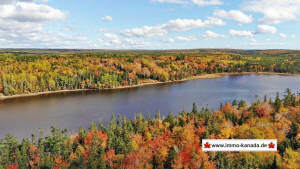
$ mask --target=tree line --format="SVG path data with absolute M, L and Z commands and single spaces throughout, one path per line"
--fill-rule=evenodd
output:
M 7 96 L 13 95 L 62 90 L 85 89 L 94 89 L 113 88 L 121 86 L 128 86 L 135 85 L 147 82 L 162 82 L 179 80 L 193 76 L 210 73 L 237 72 L 267 72 L 296 73 L 300 73 L 300 58 L 298 55 L 294 56 L 260 55 L 262 56 L 234 54 L 222 52 L 208 53 L 191 53 L 177 52 L 173 53 L 121 52 L 116 53 L 110 52 L 105 53 L 71 53 L 49 54 L 31 54 L 9 53 L 0 53 L 0 94 Z
M 262 101 L 258 100 L 250 104 L 242 100 L 220 105 L 220 109 L 212 113 L 208 108 L 198 109 L 194 102 L 192 112 L 181 111 L 178 116 L 171 113 L 163 119 L 158 112 L 155 117 L 145 117 L 141 114 L 136 115 L 132 120 L 121 116 L 113 117 L 107 128 L 101 123 L 97 124 L 92 123 L 88 130 L 80 129 L 78 133 L 71 135 L 65 130 L 52 128 L 52 134 L 45 137 L 37 137 L 32 135 L 31 139 L 23 139 L 20 143 L 12 136 L 8 136 L 0 140 L 0 169 L 23 169 L 32 168 L 55 169 L 80 168 L 105 169 L 124 168 L 128 169 L 143 168 L 177 169 L 188 168 L 194 169 L 205 168 L 210 169 L 214 168 L 219 169 L 235 168 L 290 169 L 300 168 L 300 97 L 287 89 L 282 99 L 277 95 L 275 99 L 265 97 Z M 217 152 L 211 153 L 203 152 L 201 148 L 201 139 L 278 139 L 278 152 Z

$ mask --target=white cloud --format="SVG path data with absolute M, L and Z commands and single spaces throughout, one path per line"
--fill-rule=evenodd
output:
M 170 3 L 181 4 L 185 4 L 189 3 L 185 0 L 151 0 L 152 2 L 165 3 Z
M 211 39 L 222 38 L 226 38 L 226 36 L 221 34 L 216 33 L 208 30 L 209 31 L 207 31 L 202 35 L 201 36 L 202 38 L 207 39 Z
M 292 33 L 291 38 L 295 39 L 293 38 L 296 38 L 296 36 L 297 35 L 293 34 Z
M 1 0 L 0 2 L 0 6 L 2 4 L 8 4 L 12 3 L 12 0 Z
M 231 36 L 236 37 L 241 37 L 252 38 L 254 36 L 253 32 L 244 30 L 240 31 L 239 30 L 235 30 L 231 29 L 229 32 Z
M 50 0 L 16 0 L 14 1 L 27 2 L 32 2 L 39 1 L 44 2 L 48 2 Z M 14 0 L 10 0 L 12 1 Z
M 51 21 L 62 20 L 66 18 L 66 14 L 58 9 L 55 9 L 49 6 L 41 4 L 29 3 L 22 2 L 18 2 L 14 4 L 10 4 L 0 5 L 0 19 L 15 20 L 13 21 L 24 22 L 47 22 Z
M 169 38 L 161 39 L 160 41 L 164 43 L 170 43 L 181 42 L 185 42 L 198 40 L 196 37 L 192 36 L 177 36 L 174 38 Z
M 114 19 L 110 16 L 105 16 L 100 19 L 103 21 L 112 21 Z
M 282 46 L 286 44 L 287 43 L 279 42 L 251 42 L 247 45 L 254 46 Z
M 168 38 L 166 39 L 162 39 L 161 42 L 166 43 L 174 43 L 176 41 L 172 38 Z
M 213 27 L 218 26 L 222 26 L 226 24 L 223 20 L 216 18 L 211 17 L 206 20 L 202 21 L 201 19 L 194 20 L 196 19 L 179 19 L 167 21 L 169 22 L 163 26 L 169 32 L 180 32 L 187 31 L 192 29 L 201 28 Z
M 163 29 L 163 27 L 162 25 L 158 25 L 156 26 L 145 26 L 141 28 L 139 28 L 127 29 L 121 32 L 122 35 L 129 37 L 144 37 L 161 36 L 167 34 L 167 31 Z
M 118 36 L 118 35 L 111 33 L 104 33 L 104 38 L 98 39 L 99 42 L 103 44 L 107 47 L 112 48 L 126 49 L 135 48 L 139 49 L 140 48 L 144 48 L 152 46 L 152 44 L 143 40 L 139 40 L 127 38 L 123 39 Z
M 151 0 L 152 2 L 165 3 L 183 4 L 188 4 L 192 3 L 199 6 L 203 6 L 216 5 L 221 5 L 224 3 L 220 0 Z
M 193 41 L 197 40 L 197 38 L 192 36 L 178 36 L 174 38 L 178 41 L 187 41 L 185 42 L 189 41 Z
M 248 24 L 253 22 L 253 17 L 251 15 L 247 15 L 242 12 L 238 10 L 232 10 L 228 11 L 222 10 L 218 10 L 214 12 L 214 16 L 227 19 L 233 20 L 243 24 Z
M 253 42 L 257 42 L 258 41 L 254 38 L 252 38 L 251 41 L 251 42 L 255 43 Z
M 105 28 L 101 28 L 97 30 L 99 31 L 97 32 L 105 33 L 109 32 L 109 29 Z
M 239 30 L 235 30 L 231 29 L 229 32 L 231 36 L 235 37 L 239 37 L 252 38 L 252 40 L 254 39 L 254 35 L 263 34 L 274 34 L 278 31 L 277 30 L 275 27 L 267 25 L 258 25 L 257 29 L 254 31 Z
M 124 45 L 125 49 L 126 47 L 129 48 L 139 48 L 148 47 L 152 46 L 151 43 L 141 40 L 136 40 L 127 38 L 123 41 L 125 42 Z
M 4 35 L 0 33 L 0 39 L 3 39 L 2 44 L 0 41 L 0 46 L 4 47 L 3 46 L 11 48 L 25 47 L 30 48 L 34 47 L 49 48 L 61 48 L 62 46 L 65 48 L 74 48 L 76 47 L 81 48 L 88 45 L 89 43 L 87 37 L 79 35 L 75 35 L 60 33 L 50 32 L 42 30 L 35 29 L 31 31 L 23 32 L 22 31 L 16 32 L 6 31 Z
M 203 6 L 214 5 L 221 5 L 224 3 L 222 1 L 218 0 L 192 0 L 193 3 L 199 6 Z
M 252 0 L 243 4 L 243 9 L 247 10 L 248 11 L 260 13 L 264 15 L 264 17 L 260 19 L 261 22 L 267 24 L 278 24 L 285 21 L 298 20 L 300 19 L 300 0 Z
M 0 5 L 3 4 L 10 4 L 18 2 L 30 2 L 39 1 L 44 2 L 48 2 L 48 0 L 2 0 L 0 1 Z
M 57 33 L 55 32 L 45 30 L 44 27 L 47 23 L 65 19 L 68 15 L 66 13 L 58 9 L 53 8 L 47 5 L 35 3 L 35 0 L 5 1 L 1 0 L 0 7 L 0 47 L 10 47 L 14 48 L 21 47 L 34 47 L 61 48 L 62 46 L 66 48 L 82 47 L 84 42 L 87 46 L 89 43 L 88 39 L 84 36 L 76 34 Z
M 111 44 L 119 45 L 122 44 L 122 43 L 119 37 L 118 36 L 118 35 L 110 33 L 105 33 L 104 36 L 105 38 L 109 39 Z
M 258 34 L 275 34 L 277 31 L 276 27 L 271 26 L 267 25 L 258 25 L 257 29 L 255 33 Z
M 98 42 L 103 43 L 104 43 L 104 39 L 100 38 L 99 37 Z
M 121 32 L 122 35 L 129 37 L 145 37 L 160 36 L 164 35 L 168 33 L 177 32 L 182 32 L 187 31 L 192 29 L 203 28 L 219 26 L 222 26 L 226 24 L 223 20 L 217 18 L 213 18 L 211 17 L 206 20 L 202 21 L 201 19 L 194 20 L 196 19 L 181 19 L 171 20 L 164 24 L 162 24 L 154 26 L 146 26 L 139 28 L 127 29 Z
M 287 38 L 287 35 L 283 33 L 280 33 L 279 36 L 283 38 Z
M 105 37 L 109 39 L 116 40 L 114 39 L 119 39 L 118 35 L 110 33 L 105 33 L 104 36 Z

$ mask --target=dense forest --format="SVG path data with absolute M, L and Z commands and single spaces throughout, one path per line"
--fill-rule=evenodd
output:
M 136 115 L 134 119 L 130 120 L 120 116 L 114 117 L 107 127 L 93 122 L 88 130 L 80 129 L 77 134 L 69 135 L 66 130 L 52 128 L 52 135 L 45 137 L 37 137 L 33 135 L 31 139 L 25 139 L 19 142 L 13 136 L 8 136 L 0 141 L 0 169 L 24 169 L 28 168 L 59 169 L 71 168 L 75 169 L 82 168 L 98 169 L 105 168 L 110 169 L 117 168 L 136 169 L 140 168 L 179 169 L 197 169 L 204 168 L 211 169 L 215 168 L 220 169 L 234 168 L 243 169 L 253 168 L 272 169 L 295 169 L 300 168 L 300 99 L 299 94 L 292 94 L 288 88 L 281 100 L 278 93 L 275 99 L 265 97 L 262 101 L 258 100 L 249 105 L 243 100 L 239 101 L 235 100 L 231 103 L 220 105 L 220 109 L 212 113 L 208 108 L 198 109 L 195 103 L 191 112 L 182 112 L 177 115 L 169 114 L 166 118 L 161 118 L 159 113 L 154 117 L 145 117 L 141 114 Z M 203 152 L 201 148 L 201 140 L 206 138 L 217 139 L 278 139 L 278 152 Z
M 68 52 L 50 51 L 51 53 L 8 52 L 0 52 L 0 95 L 8 96 L 14 95 L 63 90 L 116 88 L 122 86 L 130 86 L 144 83 L 163 82 L 179 80 L 203 74 L 230 72 L 275 72 L 296 74 L 300 72 L 300 51 L 270 51 L 266 52 L 260 51 L 218 50 L 193 50 L 189 51 L 117 51 L 79 52 Z

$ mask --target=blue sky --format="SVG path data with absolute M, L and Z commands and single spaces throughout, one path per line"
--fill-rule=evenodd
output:
M 201 0 L 132 0 L 128 1 L 120 0 L 87 0 L 83 1 L 65 0 L 0 0 L 0 48 L 72 48 L 113 49 L 181 49 L 204 48 L 227 48 L 250 49 L 300 49 L 300 0 Z

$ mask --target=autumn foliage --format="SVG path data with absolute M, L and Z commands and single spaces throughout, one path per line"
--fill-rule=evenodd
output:
M 46 54 L 10 53 L 0 53 L 0 95 L 6 95 L 4 96 L 63 90 L 90 89 L 95 89 L 114 88 L 124 86 L 129 86 L 152 82 L 163 82 L 179 80 L 199 75 L 213 73 L 242 72 L 269 72 L 292 73 L 300 73 L 300 54 L 293 56 L 287 55 L 283 55 L 279 57 L 275 55 L 250 55 L 226 52 L 216 52 L 212 51 L 208 52 L 172 52 L 113 52 L 91 53 L 68 53 Z
M 88 130 L 80 129 L 78 133 L 70 135 L 64 130 L 52 128 L 52 135 L 42 138 L 23 139 L 20 143 L 10 135 L 0 141 L 0 169 L 43 168 L 57 169 L 74 168 L 89 168 L 96 169 L 100 168 L 117 169 L 122 168 L 126 169 L 153 168 L 169 169 L 230 168 L 272 168 L 293 169 L 300 168 L 300 104 L 299 97 L 287 90 L 284 98 L 266 102 L 257 101 L 248 106 L 242 102 L 233 104 L 227 103 L 212 114 L 208 108 L 198 111 L 195 103 L 192 112 L 181 112 L 175 116 L 171 113 L 162 120 L 159 114 L 154 118 L 150 117 L 145 119 L 141 114 L 130 120 L 120 116 L 117 118 L 113 117 L 109 125 L 105 128 L 101 123 L 97 126 L 93 122 Z M 245 152 L 241 153 L 229 152 L 208 153 L 202 151 L 201 142 L 204 138 L 227 139 L 278 139 L 278 152 Z M 277 112 L 276 107 L 281 107 Z

